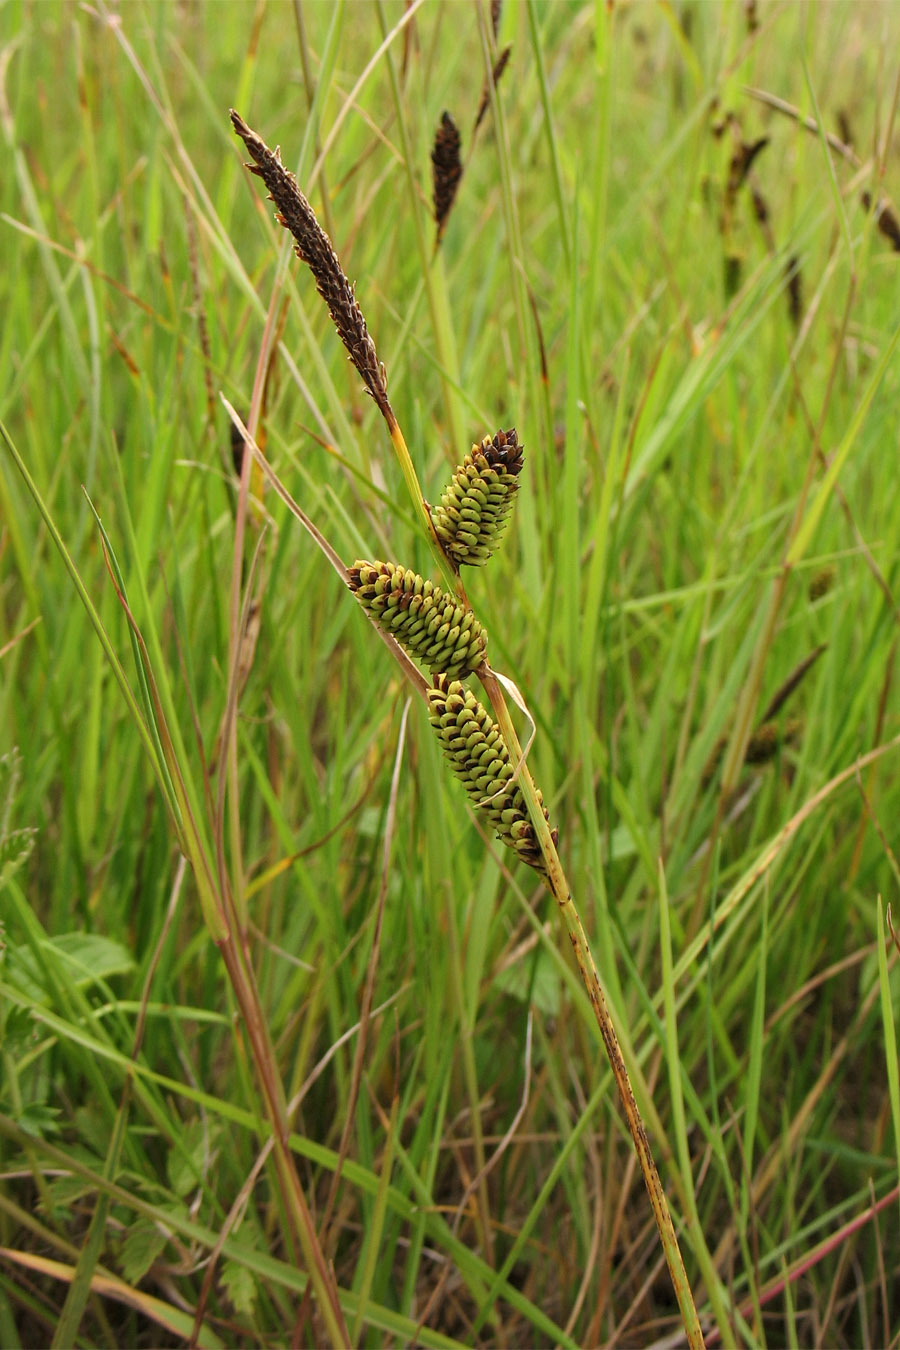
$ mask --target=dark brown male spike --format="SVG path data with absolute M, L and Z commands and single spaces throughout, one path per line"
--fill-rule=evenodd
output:
M 277 219 L 294 237 L 297 256 L 308 265 L 350 358 L 390 428 L 396 427 L 397 422 L 387 396 L 385 374 L 351 284 L 342 269 L 334 248 L 297 183 L 296 177 L 283 165 L 278 148 L 273 152 L 233 108 L 230 112 L 233 127 L 245 144 L 255 163 L 246 165 L 250 172 L 262 178 L 278 210 Z

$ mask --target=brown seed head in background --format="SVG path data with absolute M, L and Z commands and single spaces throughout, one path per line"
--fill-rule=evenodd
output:
M 491 73 L 491 81 L 496 88 L 510 58 L 512 48 L 509 44 L 500 54 L 495 63 Z M 487 111 L 490 101 L 490 89 L 486 80 L 483 86 L 481 98 L 473 129 L 473 135 L 480 125 Z
M 431 154 L 434 210 L 438 243 L 443 236 L 448 216 L 454 201 L 462 173 L 460 150 L 461 144 L 459 131 L 451 115 L 444 110 L 436 134 Z
M 375 346 L 349 281 L 343 271 L 331 242 L 319 223 L 311 206 L 299 188 L 295 176 L 284 167 L 277 149 L 274 153 L 232 108 L 231 120 L 236 132 L 244 142 L 255 163 L 247 166 L 251 172 L 263 179 L 278 209 L 277 218 L 294 237 L 296 253 L 309 267 L 351 360 L 391 429 L 397 424 L 388 399 L 383 366 L 379 363 Z
M 789 314 L 795 327 L 799 327 L 803 316 L 802 282 L 800 258 L 795 254 L 790 254 L 785 266 Z
M 491 0 L 490 14 L 492 31 L 495 41 L 498 35 L 499 28 L 502 10 L 502 0 Z
M 763 723 L 753 732 L 746 749 L 744 763 L 751 765 L 759 765 L 767 763 L 774 759 L 779 750 L 795 743 L 799 738 L 803 730 L 803 719 L 797 716 L 785 719 L 782 725 L 773 720 Z
M 827 565 L 814 574 L 808 585 L 808 597 L 811 602 L 817 601 L 830 592 L 834 585 L 836 574 L 835 568 L 831 565 Z
M 876 225 L 880 233 L 889 240 L 894 250 L 900 252 L 900 222 L 895 214 L 886 198 L 881 197 L 875 205 L 875 215 Z M 862 204 L 867 211 L 872 208 L 872 199 L 869 191 L 864 191 L 861 196 Z

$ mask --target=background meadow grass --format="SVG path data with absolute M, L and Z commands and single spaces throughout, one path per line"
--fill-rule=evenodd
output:
M 242 157 L 226 116 L 232 105 L 285 157 L 330 231 L 388 370 L 390 396 L 431 499 L 474 439 L 515 424 L 527 456 L 515 522 L 499 555 L 466 584 L 490 635 L 491 663 L 518 682 L 538 727 L 529 762 L 560 831 L 560 852 L 621 1030 L 704 1325 L 725 1344 L 857 1345 L 896 1342 L 898 1273 L 895 1007 L 877 944 L 879 905 L 896 897 L 897 747 L 854 773 L 856 758 L 898 736 L 895 660 L 899 574 L 898 253 L 861 198 L 900 190 L 894 120 L 900 9 L 875 4 L 506 5 L 498 41 L 513 48 L 494 108 L 472 144 L 489 24 L 474 6 L 424 3 L 400 32 L 403 5 L 135 4 L 116 9 L 8 2 L 0 11 L 1 415 L 136 691 L 140 669 L 84 487 L 108 537 L 183 762 L 216 837 L 218 736 L 227 697 L 236 486 L 220 393 L 247 409 L 271 295 L 288 303 L 265 416 L 267 457 L 342 558 L 381 556 L 431 571 L 387 437 Z M 427 727 L 371 629 L 309 538 L 268 491 L 265 533 L 251 574 L 261 629 L 238 712 L 237 763 L 221 834 L 231 877 L 247 894 L 256 974 L 292 1114 L 294 1152 L 353 1337 L 361 1343 L 643 1345 L 680 1332 L 673 1296 L 593 1019 L 538 879 L 483 838 Z M 0 1009 L 0 1343 L 155 1344 L 201 1344 L 275 1344 L 311 1335 L 274 1173 L 254 1170 L 266 1132 L 248 1043 L 140 737 L 45 519 L 5 450 L 0 462 L 2 827 Z M 826 645 L 775 720 L 802 715 L 802 733 L 722 794 L 722 737 L 739 744 L 801 661 Z M 468 162 L 440 256 L 433 263 L 427 154 L 443 108 L 457 117 Z M 823 138 L 747 95 L 759 86 L 854 140 L 859 166 L 826 153 Z M 378 913 L 382 913 L 361 1083 L 353 1066 Z M 764 135 L 770 140 L 729 202 L 732 155 Z M 796 258 L 803 293 L 792 317 L 788 259 Z M 328 1200 L 344 1128 L 349 1131 L 333 1207 Z

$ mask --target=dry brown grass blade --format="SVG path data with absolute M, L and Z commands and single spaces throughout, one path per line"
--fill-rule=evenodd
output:
M 91 1292 L 104 1299 L 110 1299 L 137 1312 L 168 1333 L 180 1338 L 184 1335 L 188 1312 L 131 1286 L 114 1276 L 99 1270 L 90 1279 Z M 68 1283 L 73 1282 L 75 1267 L 34 1253 L 18 1251 L 8 1248 L 0 1248 L 0 1257 L 5 1262 L 30 1271 L 35 1275 Z M 202 1347 L 222 1344 L 210 1330 L 204 1328 L 206 1334 L 199 1337 L 197 1343 Z
M 814 118 L 803 115 L 798 108 L 776 95 L 764 90 L 750 86 L 743 86 L 743 92 L 758 101 L 792 119 L 812 134 L 819 135 L 819 126 Z M 852 147 L 844 142 L 832 133 L 824 132 L 825 139 L 830 148 L 859 168 L 860 162 Z

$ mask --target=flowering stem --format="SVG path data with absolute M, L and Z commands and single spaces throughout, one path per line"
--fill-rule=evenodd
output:
M 688 1341 L 693 1350 L 704 1345 L 703 1335 L 666 1198 L 652 1154 L 649 1141 L 637 1104 L 619 1041 L 583 926 L 574 903 L 552 835 L 519 742 L 499 681 L 486 662 L 476 672 L 488 697 L 514 764 L 519 766 L 517 779 L 545 862 L 547 884 L 557 903 L 607 1054 L 650 1200 Z

